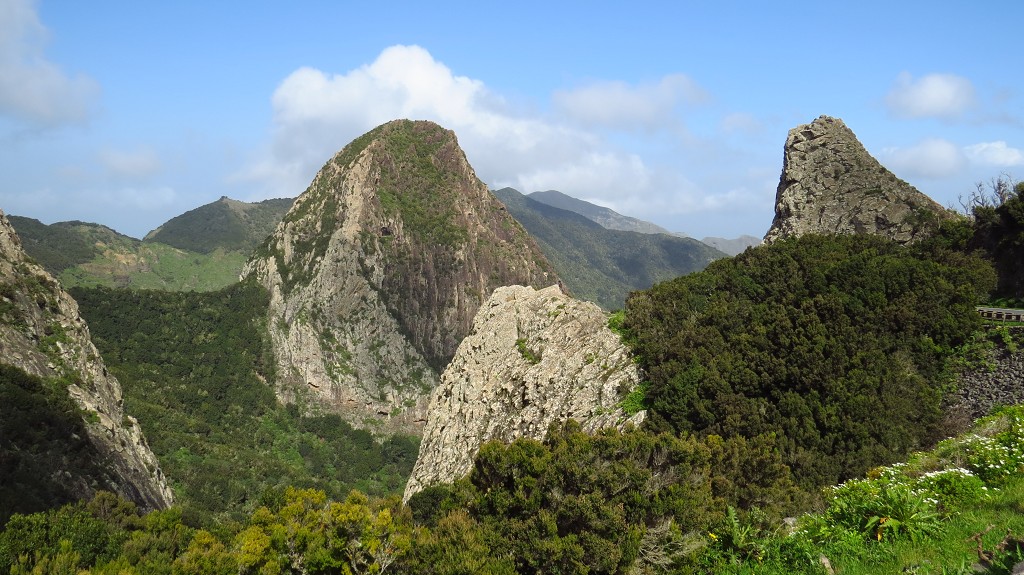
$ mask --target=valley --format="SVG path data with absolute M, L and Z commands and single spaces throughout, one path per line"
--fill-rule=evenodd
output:
M 1019 327 L 986 323 L 975 307 L 1023 297 L 1019 263 L 1024 185 L 963 215 L 943 208 L 876 162 L 841 119 L 823 116 L 789 131 L 774 216 L 763 243 L 742 238 L 712 246 L 554 191 L 490 190 L 480 181 L 452 131 L 427 121 L 393 120 L 363 134 L 330 158 L 298 197 L 250 204 L 225 197 L 172 219 L 139 241 L 97 224 L 0 217 L 0 392 L 4 438 L 0 451 L 0 572 L 56 572 L 58 564 L 93 573 L 786 573 L 953 572 L 961 562 L 985 561 L 983 573 L 1005 573 L 1022 558 L 1024 445 L 1024 383 L 1016 375 L 1024 336 Z

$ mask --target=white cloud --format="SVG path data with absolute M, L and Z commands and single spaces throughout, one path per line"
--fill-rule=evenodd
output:
M 1024 153 L 1021 149 L 1009 147 L 1005 141 L 996 141 L 994 142 L 985 142 L 965 147 L 964 152 L 971 161 L 980 164 L 1001 167 L 1012 167 L 1024 165 Z
M 555 92 L 553 97 L 555 105 L 562 113 L 586 126 L 605 127 L 623 130 L 633 130 L 637 129 L 654 130 L 675 124 L 677 107 L 687 104 L 698 104 L 709 100 L 709 95 L 689 77 L 681 74 L 670 74 L 655 83 L 632 85 L 622 82 L 601 82 L 573 90 Z
M 963 152 L 951 142 L 941 139 L 926 139 L 910 147 L 902 148 L 886 148 L 879 157 L 886 166 L 898 176 L 905 177 L 942 178 L 958 174 L 965 166 L 965 158 Z
M 53 126 L 68 122 L 77 122 L 87 119 L 91 112 L 99 92 L 98 84 L 89 77 L 80 75 L 72 77 L 67 75 L 55 64 L 46 59 L 44 51 L 48 32 L 38 19 L 33 0 L 0 0 L 0 113 L 34 125 Z
M 886 98 L 886 103 L 890 111 L 897 116 L 911 118 L 932 117 L 946 119 L 956 119 L 975 104 L 975 89 L 967 78 L 950 74 L 931 74 L 915 79 L 907 72 L 900 74 Z
M 625 155 L 602 152 L 593 152 L 573 162 L 526 171 L 505 184 L 527 193 L 534 191 L 555 189 L 576 197 L 588 195 L 603 205 L 610 200 L 622 195 L 624 190 L 649 188 L 653 176 L 649 168 L 645 166 L 641 158 L 635 155 Z
M 749 193 L 701 189 L 682 173 L 692 166 L 720 165 L 718 152 L 712 158 L 702 146 L 699 159 L 690 159 L 673 132 L 663 150 L 641 150 L 649 138 L 635 138 L 636 148 L 613 145 L 620 127 L 643 128 L 680 114 L 679 105 L 699 102 L 707 96 L 684 76 L 669 76 L 655 84 L 633 87 L 620 84 L 602 84 L 556 96 L 558 112 L 571 100 L 580 103 L 574 118 L 519 113 L 478 80 L 457 75 L 419 46 L 393 46 L 383 50 L 373 62 L 338 75 L 310 68 L 298 69 L 283 80 L 271 97 L 274 115 L 272 141 L 256 160 L 230 178 L 233 183 L 244 182 L 254 192 L 250 199 L 290 196 L 301 194 L 324 161 L 355 138 L 382 123 L 398 118 L 432 120 L 455 132 L 478 176 L 492 188 L 512 186 L 525 193 L 552 188 L 635 216 L 652 218 L 711 211 L 734 213 L 735 207 L 725 208 L 731 202 L 750 204 Z M 599 95 L 610 96 L 616 102 L 608 116 L 596 112 Z M 721 190 L 743 190 L 745 179 L 734 174 L 733 181 L 721 185 Z M 751 127 L 750 118 L 734 118 L 735 128 Z M 590 110 L 584 110 L 586 102 L 594 103 Z
M 161 162 L 155 151 L 145 147 L 130 151 L 108 149 L 102 150 L 98 153 L 98 160 L 110 176 L 118 178 L 140 179 L 154 175 L 161 170 Z
M 310 68 L 299 69 L 284 79 L 272 96 L 274 115 L 274 135 L 271 149 L 261 158 L 232 179 L 264 183 L 263 196 L 295 195 L 301 192 L 324 161 L 353 139 L 380 124 L 398 118 L 434 120 L 446 128 L 454 130 L 477 172 L 488 181 L 515 181 L 521 173 L 532 170 L 570 170 L 572 165 L 592 162 L 588 157 L 598 149 L 601 139 L 594 134 L 534 117 L 524 117 L 506 110 L 501 99 L 488 91 L 482 82 L 454 74 L 443 64 L 434 60 L 426 50 L 417 46 L 393 46 L 384 50 L 375 61 L 344 74 L 330 74 Z

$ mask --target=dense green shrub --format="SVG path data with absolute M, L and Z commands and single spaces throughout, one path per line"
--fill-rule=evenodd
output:
M 646 397 L 652 429 L 747 437 L 774 432 L 784 453 L 784 459 L 804 486 L 823 485 L 857 475 L 874 466 L 897 459 L 936 433 L 942 397 L 948 385 L 944 370 L 952 350 L 966 341 L 980 323 L 973 306 L 992 287 L 993 273 L 984 263 L 933 244 L 911 249 L 874 236 L 810 236 L 755 248 L 731 259 L 715 261 L 706 270 L 635 293 L 627 303 L 625 327 L 631 332 L 635 350 L 651 381 Z
M 112 372 L 119 378 L 125 393 L 126 412 L 136 415 L 166 475 L 170 478 L 188 523 L 206 523 L 213 517 L 238 520 L 266 493 L 281 492 L 288 485 L 321 489 L 336 499 L 357 487 L 373 495 L 397 494 L 403 487 L 418 451 L 418 440 L 409 437 L 375 438 L 365 430 L 356 430 L 335 414 L 305 414 L 296 406 L 281 406 L 273 391 L 274 363 L 261 325 L 268 302 L 267 292 L 250 281 L 220 291 L 204 293 L 184 292 L 134 291 L 105 288 L 77 288 L 72 290 L 90 327 L 96 344 Z

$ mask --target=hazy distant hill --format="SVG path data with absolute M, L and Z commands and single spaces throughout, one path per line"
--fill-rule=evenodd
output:
M 504 188 L 493 193 L 507 206 L 512 216 L 523 225 L 536 240 L 570 291 L 578 297 L 593 301 L 607 309 L 621 308 L 629 292 L 650 287 L 658 282 L 703 269 L 707 264 L 726 255 L 694 239 L 664 234 L 648 234 L 631 231 L 610 230 L 577 213 L 540 202 L 511 188 Z
M 736 255 L 743 252 L 746 248 L 762 244 L 761 238 L 747 235 L 742 235 L 737 238 L 730 239 L 715 237 L 703 237 L 700 241 L 731 256 Z
M 293 199 L 276 199 L 250 204 L 223 197 L 217 201 L 175 217 L 140 240 L 119 233 L 103 225 L 74 221 L 47 225 L 30 218 L 10 216 L 11 223 L 21 237 L 26 252 L 68 287 L 83 286 L 129 287 L 135 289 L 189 290 L 206 291 L 218 289 L 236 282 L 245 261 L 255 246 L 269 235 L 292 203 Z
M 534 192 L 527 195 L 528 198 L 547 205 L 580 214 L 608 229 L 653 234 L 660 233 L 674 235 L 683 235 L 672 232 L 653 223 L 620 214 L 608 208 L 600 206 L 575 198 L 554 190 Z
M 173 218 L 145 236 L 145 241 L 161 243 L 182 249 L 207 254 L 219 248 L 228 251 L 240 251 L 248 254 L 267 238 L 294 202 L 294 198 L 272 199 L 254 203 L 246 203 L 223 196 L 219 200 L 192 210 Z

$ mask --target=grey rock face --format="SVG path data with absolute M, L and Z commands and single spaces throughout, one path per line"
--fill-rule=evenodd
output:
M 385 124 L 352 142 L 327 163 L 243 271 L 268 289 L 271 299 L 267 324 L 277 365 L 279 398 L 287 402 L 307 397 L 312 404 L 338 413 L 355 426 L 386 432 L 420 433 L 426 418 L 426 405 L 440 373 L 471 326 L 477 309 L 495 287 L 516 283 L 547 285 L 558 280 L 540 250 L 475 175 L 453 133 L 432 123 L 401 120 Z
M 88 327 L 80 315 L 77 304 L 55 279 L 25 255 L 18 237 L 4 214 L 0 210 L 0 284 L 3 288 L 0 299 L 7 311 L 0 322 L 0 361 L 42 378 L 61 378 L 70 381 L 67 392 L 86 414 L 85 425 L 91 442 L 101 457 L 100 466 L 111 474 L 98 485 L 92 484 L 94 479 L 68 477 L 69 482 L 78 486 L 81 497 L 89 497 L 95 489 L 109 489 L 147 509 L 166 508 L 173 502 L 173 495 L 137 421 L 124 412 L 120 384 L 107 370 L 91 340 Z
M 619 336 L 607 329 L 607 316 L 597 305 L 572 299 L 555 286 L 539 290 L 521 286 L 500 287 L 478 311 L 471 334 L 464 339 L 431 399 L 428 419 L 419 455 L 405 491 L 405 499 L 432 484 L 452 481 L 468 473 L 479 447 L 488 440 L 510 442 L 520 437 L 542 439 L 552 423 L 574 418 L 588 431 L 643 421 L 644 411 L 629 419 L 617 405 L 640 382 L 637 370 Z
M 766 243 L 787 237 L 811 233 L 838 234 L 865 233 L 881 235 L 902 243 L 909 243 L 926 236 L 938 227 L 942 220 L 956 216 L 912 186 L 891 173 L 869 154 L 853 133 L 840 119 L 822 116 L 812 122 L 790 130 L 785 146 L 784 165 L 777 192 L 775 218 L 764 239 Z

